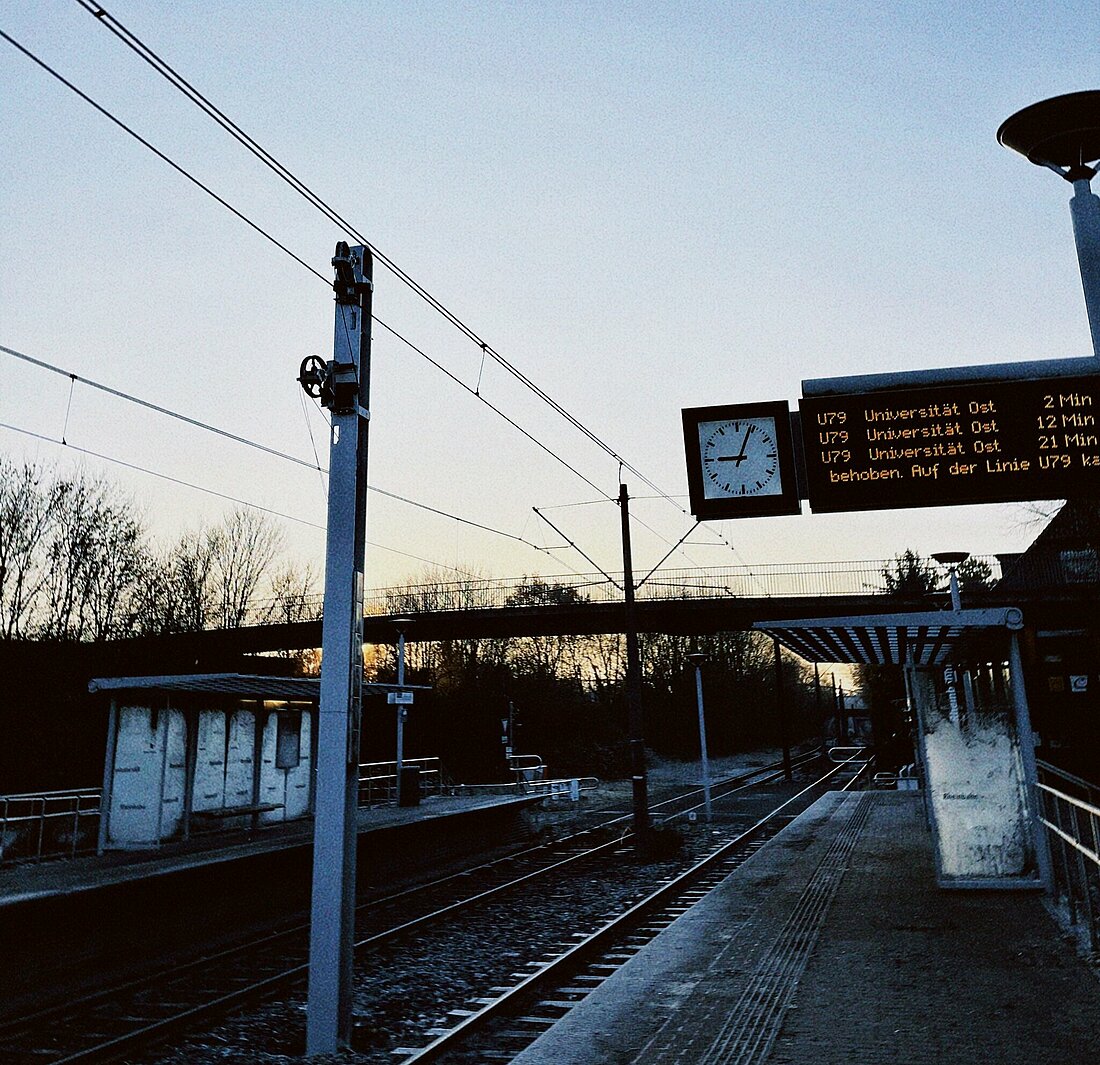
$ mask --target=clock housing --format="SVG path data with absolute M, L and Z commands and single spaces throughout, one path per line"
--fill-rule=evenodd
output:
M 700 520 L 801 513 L 796 477 L 789 408 L 785 401 L 757 403 L 730 404 L 684 409 L 682 413 L 691 511 Z

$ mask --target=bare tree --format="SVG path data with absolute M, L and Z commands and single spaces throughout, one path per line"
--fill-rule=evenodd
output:
M 38 467 L 27 463 L 21 466 L 0 457 L 0 636 L 15 638 L 26 635 L 39 597 L 48 574 L 42 552 L 42 544 L 51 520 L 55 499 L 48 486 L 42 484 L 46 474 Z
M 261 615 L 264 622 L 290 623 L 319 619 L 322 612 L 322 601 L 317 589 L 318 577 L 312 565 L 307 564 L 303 569 L 286 562 L 270 580 L 271 599 L 264 605 Z
M 42 546 L 47 566 L 44 602 L 38 627 L 42 635 L 53 638 L 102 640 L 120 634 L 127 626 L 129 597 L 146 570 L 145 533 L 130 501 L 108 482 L 81 473 L 71 479 L 59 479 L 50 487 L 51 517 Z
M 224 628 L 238 628 L 247 620 L 252 599 L 268 569 L 282 545 L 282 533 L 267 518 L 252 511 L 242 509 L 231 514 L 207 533 L 216 592 L 217 622 Z

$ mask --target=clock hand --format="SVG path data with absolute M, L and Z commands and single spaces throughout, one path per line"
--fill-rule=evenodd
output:
M 745 460 L 747 443 L 751 432 L 751 425 L 746 431 L 745 435 L 742 441 L 740 451 L 737 456 L 733 456 L 734 460 L 739 466 L 741 462 Z

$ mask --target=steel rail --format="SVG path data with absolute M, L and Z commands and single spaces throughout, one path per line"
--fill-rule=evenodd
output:
M 302 963 L 91 1046 L 55 1059 L 41 1054 L 43 1065 L 69 1065 L 110 1060 L 159 1038 L 190 1028 L 197 1021 L 210 1016 L 223 1015 L 238 1006 L 264 997 L 278 988 L 292 984 L 308 975 L 308 963 Z M 308 924 L 300 924 L 211 954 L 207 954 L 156 973 L 0 1024 L 0 1040 L 73 1014 L 77 1010 L 93 1008 L 117 996 L 159 986 L 215 964 L 240 958 L 303 934 Z M 622 846 L 633 835 L 629 832 L 521 875 L 355 942 L 355 950 L 373 948 L 418 928 L 427 927 L 463 909 L 566 866 Z M 356 908 L 360 912 L 439 887 L 446 883 L 555 848 L 629 820 L 627 814 L 534 847 L 524 849 L 432 881 L 367 901 Z M 713 787 L 732 785 L 717 798 L 774 781 L 783 775 L 780 760 L 719 780 Z M 702 789 L 695 789 L 651 805 L 652 811 L 703 793 Z M 816 750 L 799 755 L 799 766 L 816 757 Z M 672 816 L 682 816 L 690 811 L 685 809 Z
M 844 769 L 852 767 L 847 763 L 840 763 L 795 795 L 786 800 L 738 836 L 725 843 L 685 872 L 662 886 L 542 967 L 464 1019 L 421 1049 L 402 1060 L 401 1065 L 418 1065 L 438 1059 L 487 1023 L 504 1013 L 516 1001 L 535 991 L 587 956 L 603 949 L 604 945 L 666 904 L 671 899 L 702 878 L 711 868 L 754 839 L 785 809 Z

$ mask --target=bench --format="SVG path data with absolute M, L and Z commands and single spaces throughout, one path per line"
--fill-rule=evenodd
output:
M 254 815 L 284 808 L 283 804 L 269 803 L 256 804 L 200 810 L 191 810 L 192 819 L 207 820 L 220 820 L 243 816 Z

